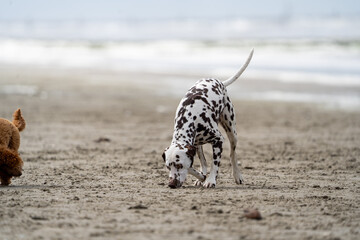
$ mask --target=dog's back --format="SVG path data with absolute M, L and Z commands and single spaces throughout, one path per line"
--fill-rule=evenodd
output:
M 17 152 L 20 145 L 20 134 L 19 132 L 25 129 L 26 123 L 23 117 L 22 116 L 21 111 L 22 110 L 18 109 L 14 112 L 13 116 L 13 120 L 11 123 L 10 121 L 6 119 L 0 118 L 0 146 L 6 147 Z

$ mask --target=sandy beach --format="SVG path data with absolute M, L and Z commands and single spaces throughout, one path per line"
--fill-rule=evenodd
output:
M 181 97 L 168 94 L 161 90 L 161 81 L 166 75 L 144 73 L 57 69 L 1 66 L 0 71 L 0 117 L 10 119 L 14 110 L 20 107 L 28 126 L 21 135 L 20 153 L 25 163 L 23 176 L 14 179 L 9 187 L 0 187 L 0 239 L 206 239 L 358 239 L 360 234 L 360 112 L 323 107 L 313 104 L 241 100 L 234 100 L 239 138 L 237 152 L 245 183 L 237 186 L 231 176 L 228 141 L 225 146 L 216 189 L 193 188 L 192 184 L 195 179 L 190 175 L 182 188 L 173 190 L 167 187 L 167 171 L 161 157 L 162 152 L 170 143 L 173 131 L 173 120 L 176 108 Z M 262 221 L 244 218 L 244 209 L 257 208 L 262 216 Z M 210 160 L 211 150 L 206 146 L 206 157 Z M 131 79 L 144 79 L 142 83 Z M 197 158 L 194 166 L 200 166 Z M 194 75 L 194 82 L 199 79 Z

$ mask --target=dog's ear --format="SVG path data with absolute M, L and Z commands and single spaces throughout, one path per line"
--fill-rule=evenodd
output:
M 189 158 L 194 158 L 194 157 L 196 154 L 196 147 L 193 146 L 189 144 L 188 143 L 185 147 L 187 150 L 187 154 L 191 157 Z
M 166 158 L 165 151 L 167 150 L 165 150 L 162 155 L 162 157 L 165 163 L 166 160 Z
M 164 151 L 162 155 L 162 157 L 165 163 L 166 159 L 166 155 L 165 153 L 169 148 L 168 146 Z

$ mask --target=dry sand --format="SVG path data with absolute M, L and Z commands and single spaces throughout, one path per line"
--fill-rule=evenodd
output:
M 163 77 L 148 74 L 71 71 L 47 69 L 15 69 L 2 66 L 0 70 L 0 87 L 9 84 L 24 84 L 36 86 L 33 93 L 12 95 L 0 93 L 0 117 L 10 118 L 16 108 L 21 107 L 28 126 L 22 134 L 21 153 L 25 163 L 23 176 L 14 180 L 10 186 L 0 188 L 0 239 L 360 239 L 360 113 L 323 108 L 313 105 L 252 101 L 235 101 L 239 137 L 238 156 L 245 181 L 245 185 L 236 185 L 232 179 L 229 158 L 229 144 L 225 148 L 216 189 L 199 189 L 192 187 L 193 177 L 189 176 L 184 187 L 174 190 L 167 188 L 167 173 L 161 157 L 164 148 L 169 145 L 172 135 L 174 113 L 180 97 L 154 95 L 152 90 L 126 80 L 136 77 L 155 79 Z M 257 208 L 263 216 L 263 220 L 253 220 L 242 217 L 246 208 Z M 207 146 L 205 155 L 210 159 L 211 151 Z M 117 79 L 119 83 L 113 83 L 110 79 Z

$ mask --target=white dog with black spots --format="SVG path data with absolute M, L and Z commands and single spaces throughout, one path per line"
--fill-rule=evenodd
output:
M 254 50 L 252 50 L 246 62 L 238 72 L 234 76 L 223 82 L 215 79 L 203 79 L 195 83 L 195 85 L 189 89 L 185 96 L 181 101 L 176 112 L 173 138 L 170 146 L 164 152 L 162 156 L 169 171 L 169 181 L 168 186 L 171 188 L 180 188 L 185 181 L 188 173 L 196 177 L 195 186 L 202 186 L 206 188 L 215 188 L 222 152 L 222 147 L 224 139 L 218 127 L 219 122 L 226 132 L 230 142 L 230 158 L 233 171 L 233 176 L 237 184 L 243 184 L 243 179 L 236 160 L 236 151 L 237 137 L 235 115 L 233 105 L 227 93 L 226 87 L 238 79 L 245 70 L 251 60 Z M 207 166 L 205 157 L 203 151 L 202 145 L 208 143 L 212 144 L 213 156 L 209 175 L 207 177 Z M 192 167 L 196 152 L 200 158 L 201 169 L 200 173 Z

